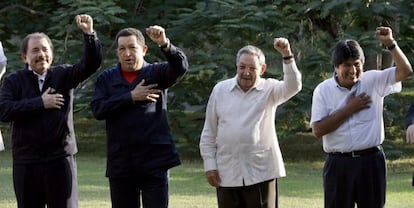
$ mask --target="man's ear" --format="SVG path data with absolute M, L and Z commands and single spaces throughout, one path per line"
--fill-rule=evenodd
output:
M 148 46 L 147 45 L 143 45 L 142 48 L 144 57 L 146 55 L 148 48 Z
M 265 64 L 263 64 L 261 68 L 260 76 L 261 75 L 263 75 L 267 68 L 267 65 Z
M 21 57 L 22 61 L 26 63 L 26 59 L 25 61 L 26 58 L 26 54 L 21 54 Z
M 334 66 L 334 75 L 336 76 L 337 75 L 339 70 L 339 66 Z

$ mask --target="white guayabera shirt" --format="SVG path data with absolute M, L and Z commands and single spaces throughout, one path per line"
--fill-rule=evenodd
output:
M 284 164 L 276 133 L 275 124 L 275 116 L 276 108 L 300 91 L 301 87 L 301 75 L 297 67 L 295 62 L 288 64 L 283 64 L 284 77 L 283 81 L 269 78 L 269 79 L 260 78 L 255 86 L 245 92 L 238 87 L 236 77 L 219 82 L 214 88 L 210 96 L 206 111 L 206 119 L 200 141 L 200 149 L 201 155 L 204 161 L 204 167 L 205 171 L 214 170 L 218 170 L 221 187 L 233 187 L 248 186 L 276 178 L 283 177 L 286 175 Z
M 3 48 L 1 41 L 0 42 L 0 81 L 2 77 L 6 71 L 7 58 L 6 57 L 4 53 Z M 0 130 L 0 151 L 3 151 L 5 149 L 3 140 L 2 135 Z

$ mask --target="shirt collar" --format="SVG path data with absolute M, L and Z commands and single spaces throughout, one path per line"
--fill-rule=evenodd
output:
M 28 70 L 33 72 L 33 74 L 34 74 L 39 78 L 37 79 L 45 80 L 45 79 L 47 75 L 47 70 L 42 74 L 37 73 L 36 71 L 32 70 L 32 69 L 28 64 Z
M 337 80 L 336 74 L 334 71 L 333 76 L 332 78 L 337 88 L 341 89 L 342 90 L 348 90 L 347 88 L 343 87 L 339 84 Z M 355 89 L 359 88 L 361 81 L 359 78 L 356 83 L 352 86 L 351 90 L 352 92 L 354 88 Z
M 249 92 L 250 90 L 255 89 L 259 91 L 263 90 L 264 86 L 264 83 L 263 78 L 259 77 L 257 81 L 254 86 L 250 89 L 249 88 Z M 231 85 L 229 85 L 229 89 L 227 90 L 231 91 L 235 89 L 236 89 L 236 88 L 241 90 L 241 89 L 237 82 L 237 74 L 236 76 L 232 78 L 231 83 Z

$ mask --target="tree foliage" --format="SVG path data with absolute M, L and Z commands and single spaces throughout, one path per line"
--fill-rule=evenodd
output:
M 377 26 L 384 25 L 391 26 L 399 45 L 413 62 L 413 13 L 414 3 L 409 0 L 384 1 L 364 0 L 360 1 L 344 0 L 301 0 L 297 1 L 285 0 L 201 0 L 172 1 L 160 0 L 143 1 L 101 0 L 80 1 L 76 0 L 54 0 L 50 1 L 32 0 L 5 0 L 0 3 L 0 36 L 9 59 L 9 72 L 22 68 L 19 49 L 21 39 L 28 33 L 42 31 L 51 37 L 55 46 L 55 63 L 73 63 L 80 57 L 81 37 L 80 31 L 74 22 L 74 15 L 82 13 L 90 14 L 94 19 L 94 24 L 103 45 L 104 59 L 103 70 L 117 63 L 113 40 L 117 32 L 123 27 L 135 27 L 143 31 L 147 26 L 156 24 L 163 26 L 172 42 L 185 50 L 190 63 L 190 70 L 182 81 L 171 89 L 170 104 L 170 118 L 178 144 L 190 151 L 198 152 L 197 144 L 203 123 L 205 106 L 212 88 L 217 82 L 235 75 L 235 56 L 239 48 L 248 44 L 256 45 L 262 49 L 266 56 L 268 68 L 266 77 L 282 78 L 282 65 L 280 55 L 272 47 L 273 37 L 285 37 L 289 39 L 298 65 L 303 74 L 303 90 L 291 100 L 279 108 L 277 124 L 278 134 L 282 136 L 309 131 L 308 123 L 313 89 L 321 81 L 331 76 L 333 71 L 330 61 L 330 52 L 335 42 L 340 39 L 349 38 L 359 40 L 367 57 L 366 69 L 383 68 L 392 64 L 390 57 L 374 37 L 374 31 Z M 94 76 L 79 87 L 76 106 L 79 116 L 90 116 L 88 105 L 90 95 L 93 90 Z M 150 62 L 165 60 L 154 43 L 147 42 L 150 48 L 146 58 Z M 399 115 L 389 116 L 387 122 L 392 125 L 396 118 L 402 116 L 402 110 Z M 390 109 L 398 102 L 398 97 L 393 97 L 388 104 Z

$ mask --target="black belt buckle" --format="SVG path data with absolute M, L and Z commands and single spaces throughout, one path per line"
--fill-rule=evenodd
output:
M 354 151 L 351 152 L 351 156 L 354 158 L 357 158 L 362 156 L 365 155 L 377 152 L 380 150 L 380 147 L 376 146 L 377 147 L 374 147 L 362 150 Z

